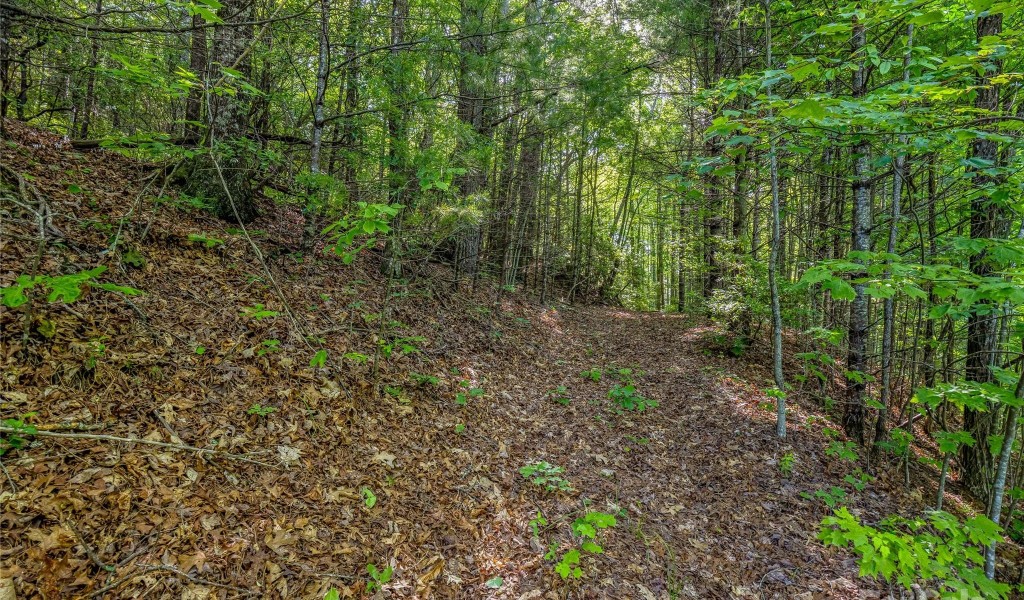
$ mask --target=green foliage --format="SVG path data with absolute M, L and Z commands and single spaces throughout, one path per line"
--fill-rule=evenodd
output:
M 106 352 L 107 346 L 98 340 L 94 340 L 87 344 L 87 353 L 84 363 L 84 367 L 89 370 L 95 369 L 98 361 Z
M 309 364 L 310 367 L 315 368 L 325 368 L 328 357 L 328 352 L 324 349 L 319 349 L 314 355 Z
M 188 239 L 190 241 L 204 245 L 208 249 L 223 245 L 225 240 L 203 234 L 189 234 Z
M 594 382 L 599 382 L 602 376 L 602 370 L 596 367 L 585 371 L 581 372 L 581 376 L 589 379 Z
M 257 347 L 256 352 L 256 356 L 262 357 L 268 354 L 280 351 L 280 341 L 276 339 L 268 339 L 261 342 L 260 346 Z
M 97 278 L 108 269 L 104 265 L 73 274 L 57 276 L 37 275 L 19 275 L 11 286 L 0 288 L 0 302 L 10 309 L 29 303 L 31 291 L 37 287 L 47 291 L 46 298 L 48 302 L 57 302 L 72 303 L 78 300 L 87 289 L 94 287 L 107 291 L 120 293 L 131 296 L 142 294 L 140 290 L 125 286 L 99 282 Z
M 280 314 L 279 312 L 266 309 L 264 305 L 260 303 L 254 305 L 249 307 L 243 307 L 241 310 L 241 315 L 256 321 L 260 321 L 264 319 L 274 318 Z
M 264 406 L 258 403 L 254 403 L 246 410 L 247 414 L 252 415 L 256 415 L 260 417 L 266 417 L 271 414 L 277 411 L 276 407 L 268 406 Z
M 529 525 L 532 532 L 535 537 L 539 536 L 540 528 L 548 525 L 548 522 L 541 512 L 537 510 L 536 516 L 529 521 Z
M 471 387 L 471 382 L 463 380 L 460 385 L 465 391 L 456 392 L 456 404 L 460 406 L 464 406 L 468 404 L 468 399 L 473 398 L 482 397 L 485 393 L 484 389 L 477 387 Z
M 7 437 L 0 436 L 0 457 L 10 450 L 22 448 L 28 441 L 18 434 L 31 435 L 37 433 L 37 428 L 27 421 L 37 415 L 35 413 L 29 413 L 17 418 L 8 418 L 0 420 L 0 424 L 8 428 L 15 429 L 17 433 L 8 434 Z
M 561 384 L 554 389 L 548 391 L 546 395 L 554 401 L 564 406 L 570 405 L 571 399 L 568 394 L 567 387 Z
M 972 447 L 975 445 L 975 441 L 969 432 L 963 431 L 952 432 L 940 431 L 935 433 L 935 439 L 941 453 L 946 454 L 952 454 L 958 451 L 963 446 Z
M 357 202 L 358 209 L 355 213 L 348 215 L 328 226 L 322 233 L 328 236 L 333 246 L 332 250 L 341 257 L 345 264 L 350 264 L 360 251 L 376 244 L 378 235 L 383 235 L 391 232 L 390 221 L 398 215 L 403 206 L 398 204 L 388 204 Z
M 830 441 L 825 450 L 826 455 L 837 457 L 845 461 L 853 462 L 857 461 L 859 457 L 856 450 L 857 446 L 855 442 L 836 440 Z
M 365 486 L 361 488 L 361 493 L 363 500 L 364 505 L 369 509 L 372 509 L 377 503 L 377 497 L 371 488 Z
M 356 352 L 346 352 L 342 357 L 346 359 L 356 363 L 357 364 L 364 364 L 368 362 L 370 357 L 364 354 Z
M 565 471 L 563 467 L 552 465 L 545 461 L 539 461 L 522 466 L 519 471 L 521 475 L 550 492 L 560 491 L 565 492 L 569 492 L 573 489 L 570 483 L 561 476 Z
M 421 336 L 405 336 L 403 337 L 392 337 L 378 341 L 378 346 L 382 354 L 385 358 L 389 358 L 394 355 L 398 356 L 407 355 L 420 352 L 419 345 L 426 342 L 426 338 Z
M 795 463 L 795 456 L 792 452 L 788 452 L 779 459 L 778 466 L 781 473 L 786 476 L 789 476 L 793 471 Z
M 572 548 L 564 553 L 554 567 L 555 572 L 563 579 L 580 579 L 584 575 L 580 564 L 583 553 L 602 554 L 605 550 L 597 542 L 600 530 L 616 526 L 616 519 L 614 515 L 593 511 L 575 520 L 572 525 L 573 534 L 580 538 L 579 548 Z M 552 550 L 548 555 L 552 559 L 557 555 Z
M 427 384 L 436 386 L 440 384 L 440 380 L 437 376 L 431 375 L 426 375 L 414 372 L 410 373 L 410 378 L 418 385 L 423 385 Z
M 801 497 L 809 500 L 817 498 L 821 500 L 824 504 L 830 508 L 834 508 L 846 500 L 847 493 L 842 487 L 832 486 L 828 489 L 822 489 L 816 490 L 813 494 L 808 492 L 802 492 Z
M 908 589 L 915 583 L 938 586 L 943 598 L 1009 598 L 1009 585 L 989 580 L 983 570 L 984 559 L 978 548 L 1001 540 L 998 526 L 984 516 L 973 517 L 962 523 L 954 516 L 944 512 L 932 512 L 922 519 L 887 518 L 877 528 L 864 525 L 844 507 L 823 520 L 819 539 L 827 545 L 846 547 L 851 546 L 857 555 L 861 576 L 879 577 Z
M 844 481 L 852 486 L 856 491 L 860 492 L 864 490 L 868 483 L 872 482 L 875 478 L 859 469 L 856 469 L 853 474 L 848 474 L 844 477 Z
M 635 387 L 631 385 L 616 385 L 608 392 L 608 396 L 621 410 L 643 412 L 649 407 L 653 408 L 659 406 L 656 400 L 646 398 L 636 393 Z
M 373 593 L 382 589 L 383 586 L 391 581 L 393 574 L 393 568 L 389 566 L 382 570 L 378 569 L 375 564 L 369 563 L 366 568 L 370 578 L 366 586 L 367 593 Z

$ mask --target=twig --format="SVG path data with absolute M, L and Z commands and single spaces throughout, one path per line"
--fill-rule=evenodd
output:
M 102 560 L 92 547 L 87 543 L 76 527 L 73 521 L 67 519 L 66 524 L 83 547 L 87 555 L 93 563 L 103 570 L 109 572 L 114 572 L 116 568 L 103 562 Z
M 273 468 L 270 464 L 250 459 L 242 455 L 223 452 L 215 449 L 201 448 L 184 444 L 179 444 L 136 438 L 129 438 L 98 434 L 76 433 L 62 433 L 37 430 L 31 433 L 22 428 L 0 426 L 0 433 L 14 434 L 25 436 L 48 437 L 68 439 L 87 439 L 122 443 L 150 445 L 175 450 L 196 452 L 217 457 L 245 462 Z
M 42 431 L 93 431 L 105 428 L 108 425 L 104 423 L 94 423 L 90 424 L 86 423 L 70 423 L 66 424 L 46 424 L 35 426 L 37 430 Z
M 168 422 L 160 414 L 157 409 L 153 409 L 151 412 L 165 429 L 167 430 L 171 437 L 172 442 L 177 443 L 183 443 L 182 438 L 173 430 Z
M 139 566 L 143 569 L 142 573 L 157 571 L 167 571 L 185 578 L 194 583 L 216 587 L 229 590 L 249 596 L 256 596 L 260 594 L 247 589 L 200 578 L 189 574 L 176 567 L 168 565 L 148 565 L 144 564 Z
M 6 477 L 11 487 L 13 493 L 18 494 L 18 488 L 6 467 L 1 460 L 0 462 L 0 470 L 2 470 Z

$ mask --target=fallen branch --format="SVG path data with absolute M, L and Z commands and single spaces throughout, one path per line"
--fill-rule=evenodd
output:
M 109 424 L 101 423 L 77 423 L 57 424 L 46 424 L 35 426 L 38 431 L 93 431 L 105 428 Z
M 16 428 L 4 426 L 0 426 L 0 433 L 24 436 L 48 437 L 68 439 L 85 439 L 123 443 L 148 445 L 180 451 L 190 451 L 221 458 L 256 464 L 261 466 L 273 468 L 270 464 L 248 458 L 243 455 L 227 453 L 215 449 L 201 448 L 184 444 L 179 444 L 136 438 L 129 438 L 98 434 L 76 433 L 62 433 L 37 430 L 33 432 L 26 431 L 25 428 Z

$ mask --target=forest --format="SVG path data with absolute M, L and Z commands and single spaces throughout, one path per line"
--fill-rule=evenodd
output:
M 1024 598 L 1024 313 L 1024 34 L 1024 4 L 1015 0 L 0 0 L 0 600 L 23 598 L 796 598 Z

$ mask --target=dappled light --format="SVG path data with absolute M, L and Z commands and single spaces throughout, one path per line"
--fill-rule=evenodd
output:
M 1018 597 L 1024 593 L 1024 359 L 1024 9 L 1004 0 L 821 2 L 694 0 L 1 0 L 0 25 L 0 600 L 72 598 L 387 600 L 391 598 L 869 600 Z

